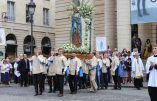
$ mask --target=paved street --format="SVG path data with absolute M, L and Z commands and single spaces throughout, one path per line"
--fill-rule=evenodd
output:
M 46 91 L 44 92 L 42 96 L 36 96 L 38 97 L 33 96 L 34 92 L 34 90 L 33 86 L 26 88 L 22 88 L 16 85 L 11 85 L 13 86 L 9 87 L 0 86 L 0 101 L 149 101 L 149 97 L 147 91 L 147 89 L 143 89 L 139 91 L 133 88 L 123 88 L 121 91 L 117 90 L 111 90 L 111 88 L 108 89 L 110 90 L 101 90 L 96 93 L 88 93 L 88 91 L 86 90 L 80 90 L 79 89 L 78 94 L 74 95 L 69 94 L 69 87 L 67 86 L 66 85 L 64 93 L 64 97 L 61 98 L 57 97 L 57 92 L 55 95 L 54 93 L 50 94 L 46 93 L 48 92 L 48 88 L 46 86 Z

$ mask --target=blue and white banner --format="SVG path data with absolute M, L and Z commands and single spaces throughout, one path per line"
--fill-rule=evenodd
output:
M 156 22 L 157 22 L 157 0 L 131 0 L 131 24 L 147 23 Z
M 96 51 L 100 52 L 101 51 L 106 51 L 107 50 L 106 37 L 96 37 Z
M 6 45 L 6 41 L 5 32 L 4 28 L 0 28 L 0 45 L 5 46 Z

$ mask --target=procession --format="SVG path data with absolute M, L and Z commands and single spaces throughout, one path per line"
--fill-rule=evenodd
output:
M 124 101 L 157 101 L 157 51 L 157 0 L 21 0 L 0 0 L 0 101 L 50 101 Z
M 156 97 L 156 93 L 154 87 L 156 84 L 156 67 L 155 63 L 156 63 L 157 46 L 154 46 L 152 56 L 149 57 L 145 67 L 141 59 L 140 54 L 137 49 L 132 52 L 125 50 L 122 52 L 113 51 L 109 50 L 105 52 L 101 53 L 94 51 L 87 56 L 86 59 L 79 59 L 75 53 L 68 54 L 67 56 L 64 56 L 64 50 L 61 48 L 56 51 L 51 51 L 51 57 L 47 58 L 43 56 L 38 48 L 34 48 L 34 55 L 28 59 L 26 54 L 20 54 L 12 64 L 7 57 L 1 61 L 1 80 L 2 84 L 10 85 L 11 77 L 14 82 L 22 87 L 28 87 L 33 84 L 35 89 L 35 96 L 40 95 L 44 92 L 51 93 L 55 93 L 59 91 L 58 97 L 62 97 L 64 93 L 64 87 L 68 82 L 69 88 L 69 94 L 77 94 L 78 89 L 87 89 L 90 93 L 95 93 L 100 90 L 108 90 L 108 83 L 113 82 L 114 84 L 113 90 L 120 90 L 123 88 L 120 86 L 129 83 L 134 83 L 135 88 L 139 90 L 143 87 L 143 83 L 144 71 L 146 71 L 148 78 L 149 93 L 153 101 L 155 101 Z M 49 87 L 49 92 L 45 91 L 45 84 L 47 83 Z

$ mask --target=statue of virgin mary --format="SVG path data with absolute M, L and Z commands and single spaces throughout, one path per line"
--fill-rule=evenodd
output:
M 76 5 L 73 9 L 72 22 L 71 35 L 71 39 L 72 45 L 73 43 L 76 47 L 80 47 L 82 43 L 82 35 L 81 26 L 82 28 L 81 23 L 81 16 L 78 10 L 78 6 L 80 6 L 80 0 L 73 0 L 73 3 Z

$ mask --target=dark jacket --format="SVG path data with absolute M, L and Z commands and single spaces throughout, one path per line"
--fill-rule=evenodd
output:
M 18 68 L 17 68 L 19 72 L 29 72 L 30 70 L 29 60 L 27 58 L 26 62 L 25 59 L 21 59 L 18 64 Z

